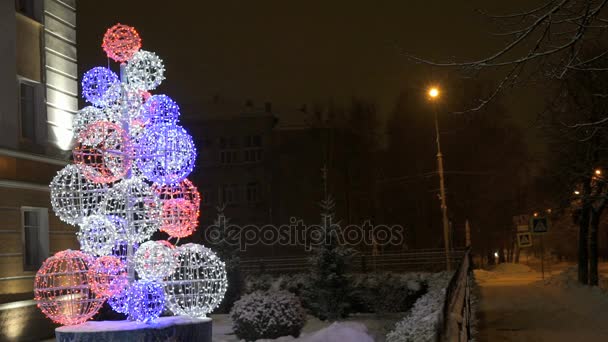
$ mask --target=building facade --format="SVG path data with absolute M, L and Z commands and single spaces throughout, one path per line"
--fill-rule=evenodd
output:
M 52 212 L 48 185 L 57 171 L 67 164 L 72 142 L 71 122 L 78 105 L 77 97 L 78 89 L 76 42 L 76 0 L 2 0 L 0 4 L 0 217 L 0 300 L 0 340 L 36 340 L 44 336 L 46 326 L 51 325 L 42 321 L 37 321 L 38 330 L 28 328 L 36 317 L 32 313 L 37 311 L 32 300 L 33 282 L 37 270 L 47 257 L 57 251 L 78 246 L 75 236 L 76 228 L 61 223 Z

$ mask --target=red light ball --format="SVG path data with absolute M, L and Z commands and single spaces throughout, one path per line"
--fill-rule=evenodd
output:
M 128 282 L 125 264 L 116 256 L 103 256 L 96 259 L 92 264 L 87 273 L 88 281 L 93 292 L 102 297 L 110 297 L 118 294 L 128 286 Z
M 105 299 L 95 294 L 88 283 L 87 274 L 89 267 L 93 262 L 92 257 L 80 251 L 69 250 L 59 252 L 45 260 L 42 266 L 37 272 L 34 282 L 34 293 L 39 309 L 48 317 L 55 322 L 66 325 L 80 324 L 93 317 L 100 309 Z
M 77 144 L 73 151 L 74 162 L 81 167 L 83 175 L 90 181 L 101 184 L 114 182 L 124 177 L 131 166 L 132 147 L 125 131 L 118 125 L 114 123 L 106 121 L 99 121 L 90 125 L 79 133 L 77 140 Z
M 119 63 L 125 62 L 131 59 L 136 52 L 141 48 L 141 39 L 137 31 L 132 27 L 118 23 L 108 29 L 104 35 L 102 46 L 108 57 Z
M 163 202 L 162 217 L 162 224 L 160 230 L 168 234 L 173 237 L 180 238 L 186 237 L 192 234 L 196 228 L 198 216 L 198 208 L 195 207 L 193 203 L 184 199 L 171 199 Z

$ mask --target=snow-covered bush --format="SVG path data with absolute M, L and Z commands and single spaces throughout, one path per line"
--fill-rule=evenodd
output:
M 407 314 L 404 319 L 397 323 L 394 330 L 388 333 L 386 340 L 388 342 L 428 342 L 436 340 L 437 325 L 441 322 L 440 319 L 445 299 L 446 288 L 453 273 L 449 272 L 440 272 L 442 273 L 431 274 L 426 280 L 428 288 L 427 293 L 418 299 L 411 310 Z
M 350 277 L 352 285 L 351 301 L 353 311 L 358 312 L 404 312 L 408 311 L 417 299 L 426 292 L 426 285 L 422 279 L 422 275 L 414 273 L 402 274 L 385 272 L 381 273 L 357 274 Z
M 239 300 L 235 302 L 230 314 L 233 322 L 233 330 L 238 337 L 247 341 L 252 341 L 263 338 L 271 339 L 283 336 L 291 336 L 298 337 L 306 321 L 305 313 L 298 298 L 294 295 L 285 291 L 257 291 L 244 296 Z

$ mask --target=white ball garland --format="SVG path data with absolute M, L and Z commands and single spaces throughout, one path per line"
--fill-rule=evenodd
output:
M 74 165 L 68 165 L 58 172 L 51 182 L 50 185 L 51 204 L 54 211 L 59 218 L 66 223 L 74 225 L 79 223 L 82 219 L 94 213 L 97 209 L 104 196 L 107 189 L 105 185 L 91 182 L 85 176 L 78 166 Z
M 120 227 L 115 224 L 119 221 L 112 221 L 105 216 L 96 214 L 84 218 L 77 233 L 77 238 L 80 244 L 82 250 L 90 254 L 100 256 L 110 255 L 115 247 L 116 241 L 124 237 L 124 227 Z
M 165 282 L 166 305 L 175 315 L 185 315 L 193 317 L 204 317 L 215 309 L 220 303 L 227 289 L 227 277 L 224 262 L 220 260 L 214 252 L 202 245 L 190 243 L 176 247 L 178 266 L 173 274 L 169 276 Z
M 112 216 L 126 221 L 126 240 L 130 243 L 140 243 L 149 239 L 154 232 L 160 228 L 161 222 L 161 204 L 159 198 L 144 181 L 138 177 L 134 177 L 129 179 L 125 179 L 116 184 L 109 190 L 100 206 L 99 212 L 104 215 Z
M 140 245 L 135 255 L 135 269 L 139 277 L 140 278 L 146 280 L 161 280 L 172 274 L 177 266 L 177 262 L 174 250 L 162 242 L 156 241 L 147 241 Z
M 162 60 L 154 53 L 139 49 L 129 61 L 126 68 L 127 78 L 128 84 L 139 90 L 154 90 L 165 79 L 164 74 L 165 69 Z

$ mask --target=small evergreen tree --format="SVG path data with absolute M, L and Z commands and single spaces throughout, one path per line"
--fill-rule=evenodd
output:
M 322 320 L 328 319 L 333 320 L 346 317 L 349 313 L 350 305 L 349 301 L 351 292 L 350 285 L 346 276 L 352 258 L 353 250 L 340 244 L 340 222 L 335 222 L 335 200 L 325 191 L 325 198 L 320 202 L 321 212 L 321 225 L 322 239 L 318 245 L 314 247 L 311 259 L 312 286 L 309 295 L 310 309 L 315 316 Z

